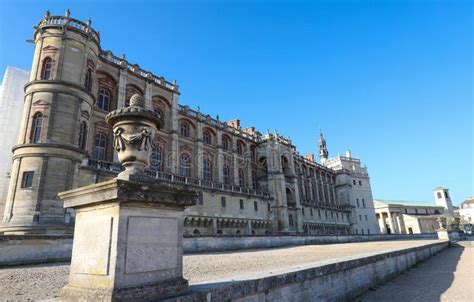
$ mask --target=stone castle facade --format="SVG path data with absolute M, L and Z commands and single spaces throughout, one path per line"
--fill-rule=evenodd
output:
M 127 61 L 125 56 L 119 57 L 101 48 L 100 35 L 91 26 L 91 21 L 84 22 L 71 18 L 68 11 L 65 16 L 51 16 L 48 12 L 35 28 L 33 40 L 35 47 L 30 80 L 25 86 L 24 108 L 18 143 L 13 149 L 13 164 L 6 205 L 0 232 L 9 233 L 69 233 L 74 223 L 74 212 L 64 211 L 58 192 L 100 182 L 114 177 L 121 170 L 113 144 L 114 137 L 111 128 L 103 120 L 109 111 L 126 106 L 134 93 L 144 96 L 147 107 L 160 112 L 164 118 L 164 126 L 155 137 L 149 175 L 165 183 L 179 183 L 199 191 L 201 195 L 197 205 L 185 210 L 184 235 L 243 235 L 284 233 L 317 234 L 374 234 L 378 233 L 368 172 L 358 160 L 349 154 L 329 159 L 325 139 L 321 133 L 319 143 L 320 165 L 312 155 L 303 156 L 298 153 L 291 140 L 276 133 L 261 133 L 252 127 L 242 128 L 238 119 L 225 122 L 179 103 L 180 90 L 176 82 L 170 82 Z

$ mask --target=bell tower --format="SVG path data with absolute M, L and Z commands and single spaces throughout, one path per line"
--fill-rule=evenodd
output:
M 433 189 L 434 196 L 436 205 L 444 208 L 445 214 L 451 215 L 452 217 L 453 213 L 453 208 L 449 193 L 449 189 L 441 187 L 436 187 L 438 188 Z
M 13 147 L 13 163 L 5 210 L 0 230 L 5 234 L 46 233 L 64 233 L 69 231 L 72 224 L 63 208 L 63 203 L 56 193 L 71 189 L 76 170 L 85 154 L 89 119 L 95 99 L 94 93 L 96 86 L 94 79 L 100 47 L 100 38 L 98 33 L 92 29 L 90 20 L 85 23 L 71 17 L 68 9 L 64 16 L 52 16 L 48 10 L 35 29 L 33 40 L 35 47 L 30 79 L 25 88 L 23 115 L 17 145 Z
M 320 131 L 320 136 L 318 144 L 319 148 L 319 155 L 321 164 L 324 164 L 328 158 L 328 152 L 326 144 L 326 141 L 323 135 L 322 131 Z

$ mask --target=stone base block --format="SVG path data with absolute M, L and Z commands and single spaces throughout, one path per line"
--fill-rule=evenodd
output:
M 158 299 L 169 298 L 186 293 L 188 286 L 188 281 L 182 278 L 179 278 L 155 284 L 126 288 L 107 289 L 89 288 L 82 288 L 68 285 L 61 290 L 61 301 L 143 301 L 157 301 Z

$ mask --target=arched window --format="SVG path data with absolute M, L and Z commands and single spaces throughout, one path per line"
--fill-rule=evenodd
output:
M 102 110 L 108 112 L 110 109 L 110 104 L 111 96 L 110 92 L 106 89 L 103 89 L 103 88 L 99 90 L 99 96 L 97 104 L 97 107 Z
M 106 156 L 107 136 L 101 133 L 97 134 L 96 133 L 95 140 L 93 154 L 93 158 L 99 160 L 106 160 Z
M 252 183 L 253 189 L 257 190 L 258 189 L 258 185 L 257 176 L 255 172 L 252 172 Z
M 189 177 L 190 175 L 190 164 L 191 164 L 189 155 L 187 154 L 182 154 L 180 157 L 180 175 L 184 177 Z
M 237 153 L 240 155 L 244 154 L 243 153 L 243 144 L 239 141 L 237 144 Z
M 223 182 L 226 184 L 230 184 L 230 175 L 229 166 L 225 165 L 223 168 Z
M 242 169 L 239 169 L 238 172 L 238 177 L 239 185 L 240 187 L 244 187 L 245 185 L 244 173 Z
M 41 135 L 43 123 L 43 115 L 40 113 L 38 113 L 34 115 L 33 120 L 31 136 L 31 139 L 32 143 L 36 143 L 40 142 Z
M 91 91 L 92 87 L 92 71 L 89 67 L 86 72 L 84 86 L 88 91 Z
M 229 150 L 229 139 L 225 136 L 223 136 L 222 139 L 222 148 L 225 150 Z
M 180 128 L 180 132 L 181 136 L 185 137 L 189 137 L 190 135 L 190 129 L 188 123 L 184 122 L 182 122 Z
M 52 68 L 52 59 L 48 57 L 49 58 L 45 58 L 43 62 L 42 73 L 41 79 L 42 78 L 44 80 L 49 80 L 51 76 Z
M 209 158 L 204 158 L 203 161 L 203 174 L 202 176 L 204 180 L 211 181 L 212 179 L 211 166 L 211 162 Z
M 210 145 L 211 143 L 211 136 L 209 132 L 207 131 L 203 131 L 203 143 Z
M 79 133 L 78 144 L 81 149 L 86 149 L 87 137 L 87 125 L 85 121 L 81 122 Z
M 160 171 L 162 170 L 162 153 L 161 148 L 157 147 L 159 148 L 153 148 L 150 158 L 150 167 L 155 170 Z

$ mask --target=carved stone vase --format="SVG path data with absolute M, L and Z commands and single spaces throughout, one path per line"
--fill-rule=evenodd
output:
M 159 113 L 145 108 L 145 99 L 141 96 L 136 94 L 131 97 L 129 107 L 120 108 L 109 113 L 106 117 L 106 122 L 113 127 L 113 145 L 118 154 L 118 158 L 125 170 L 118 175 L 118 179 L 133 180 L 138 180 L 146 178 L 145 168 L 149 166 L 150 156 L 152 152 L 153 144 L 153 139 L 157 131 L 163 124 L 163 120 Z

